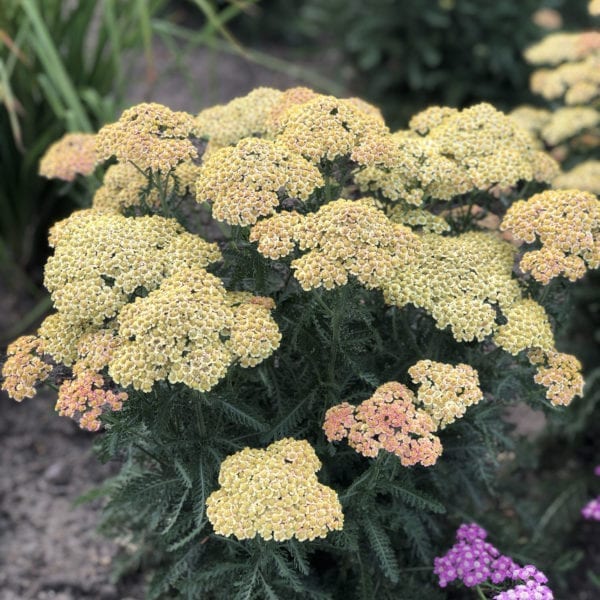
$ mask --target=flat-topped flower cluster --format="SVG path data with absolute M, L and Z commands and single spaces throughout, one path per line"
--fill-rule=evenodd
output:
M 11 344 L 2 386 L 17 400 L 33 395 L 37 384 L 52 376 L 53 365 L 63 365 L 56 410 L 91 430 L 101 428 L 103 412 L 121 410 L 132 394 L 151 394 L 159 384 L 184 387 L 202 394 L 217 390 L 237 368 L 251 369 L 287 351 L 282 325 L 296 318 L 285 313 L 286 296 L 309 294 L 322 303 L 322 294 L 352 284 L 379 296 L 390 314 L 411 304 L 458 344 L 480 342 L 526 359 L 537 368 L 535 379 L 553 405 L 566 405 L 583 392 L 579 361 L 557 351 L 551 321 L 544 307 L 533 298 L 530 277 L 545 285 L 558 276 L 574 280 L 600 264 L 600 203 L 593 195 L 573 189 L 550 191 L 519 200 L 506 210 L 525 182 L 547 185 L 558 175 L 557 165 L 524 127 L 486 103 L 463 110 L 434 106 L 414 116 L 407 130 L 391 133 L 378 110 L 360 99 L 340 99 L 300 87 L 285 91 L 261 88 L 244 97 L 191 116 L 151 102 L 135 106 L 90 138 L 69 138 L 51 149 L 42 164 L 43 175 L 70 180 L 105 165 L 104 182 L 94 195 L 93 206 L 57 223 L 50 233 L 51 256 L 44 272 L 55 310 L 34 334 Z M 389 452 L 404 466 L 433 466 L 443 453 L 442 432 L 484 399 L 477 371 L 466 363 L 448 364 L 425 357 L 387 383 L 372 387 L 371 397 L 355 406 L 341 397 L 324 406 L 317 434 L 331 442 L 347 439 L 350 447 L 370 459 Z M 336 492 L 316 481 L 320 463 L 309 441 L 284 438 L 263 449 L 248 447 L 229 456 L 220 466 L 219 487 L 207 498 L 207 513 L 216 533 L 241 539 L 310 540 L 342 527 L 343 513 Z M 224 231 L 219 244 L 201 239 L 194 217 L 203 206 Z M 235 252 L 251 258 L 247 272 L 233 276 L 225 267 Z M 266 269 L 285 277 L 276 297 L 258 275 Z M 485 224 L 473 209 L 475 195 L 486 206 L 477 210 L 493 218 Z M 517 249 L 520 240 L 529 244 L 524 252 Z

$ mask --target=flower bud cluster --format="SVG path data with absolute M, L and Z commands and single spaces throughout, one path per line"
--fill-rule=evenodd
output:
M 403 466 L 411 466 L 417 464 L 428 466 L 435 464 L 443 449 L 439 437 L 433 434 L 437 428 L 433 418 L 424 410 L 415 406 L 415 396 L 411 390 L 399 383 L 391 381 L 377 388 L 371 397 L 357 406 L 344 402 L 329 409 L 325 416 L 323 429 L 329 441 L 340 441 L 347 437 L 349 445 L 362 455 L 375 458 L 382 449 L 397 456 Z
M 21 401 L 27 397 L 33 397 L 36 393 L 35 386 L 46 380 L 52 370 L 52 366 L 43 360 L 44 347 L 43 342 L 38 336 L 29 335 L 20 337 L 7 346 L 7 358 L 2 368 L 2 375 L 3 379 L 2 388 L 12 398 L 17 401 Z
M 162 105 L 154 103 L 142 103 L 124 111 L 117 122 L 106 125 L 100 129 L 96 137 L 96 150 L 100 160 L 106 160 L 114 156 L 121 163 L 131 162 L 140 170 L 167 173 L 181 162 L 196 158 L 198 154 L 192 142 L 194 123 L 193 116 L 183 112 L 175 112 Z
M 411 367 L 408 372 L 413 382 L 420 385 L 417 395 L 417 402 L 421 403 L 437 424 L 438 429 L 442 429 L 464 415 L 468 407 L 478 403 L 484 398 L 479 386 L 479 379 L 477 371 L 470 366 L 462 363 L 455 366 L 429 360 L 421 360 Z
M 470 588 L 485 583 L 497 585 L 510 581 L 520 581 L 524 583 L 494 596 L 494 600 L 553 600 L 554 596 L 551 590 L 545 585 L 548 581 L 547 577 L 533 565 L 521 567 L 509 557 L 501 554 L 493 545 L 485 541 L 488 533 L 476 524 L 462 524 L 456 532 L 456 543 L 445 555 L 434 559 L 434 573 L 439 577 L 439 586 L 443 588 L 455 580 L 460 580 L 465 586 Z
M 376 207 L 371 199 L 363 199 L 355 201 L 340 199 L 324 205 L 316 212 L 302 216 L 295 213 L 280 213 L 255 225 L 250 234 L 250 241 L 258 241 L 258 250 L 266 256 L 276 258 L 293 249 L 295 242 L 305 254 L 291 262 L 296 277 L 303 289 L 308 290 L 322 286 L 329 289 L 346 284 L 349 275 L 356 277 L 360 283 L 371 289 L 379 286 L 391 277 L 396 269 L 402 269 L 416 254 L 420 239 L 410 229 L 402 225 L 392 223 L 383 212 Z
M 95 149 L 95 135 L 83 133 L 68 133 L 49 147 L 41 158 L 39 168 L 39 174 L 47 178 L 55 178 L 67 181 L 73 181 L 77 175 L 89 175 L 93 173 L 98 161 Z
M 521 259 L 520 268 L 545 285 L 552 279 L 562 275 L 573 281 L 583 277 L 586 271 L 586 267 L 594 269 L 600 267 L 600 202 L 595 195 L 588 192 L 572 189 L 570 190 L 549 190 L 533 196 L 527 200 L 519 200 L 509 208 L 501 224 L 501 230 L 510 229 L 514 236 L 531 244 L 538 239 L 541 244 L 541 249 L 526 252 Z
M 456 341 L 482 340 L 496 330 L 497 307 L 503 310 L 520 298 L 521 294 L 517 280 L 512 277 L 515 250 L 512 245 L 491 233 L 479 232 L 470 232 L 454 237 L 449 237 L 428 233 L 420 235 L 421 246 L 416 257 L 407 264 L 401 266 L 381 285 L 386 303 L 402 307 L 410 303 L 427 311 L 434 319 L 438 328 L 443 329 L 449 326 Z
M 582 366 L 578 359 L 572 355 L 558 352 L 553 349 L 545 352 L 540 349 L 534 349 L 527 354 L 532 364 L 537 365 L 537 371 L 533 381 L 546 388 L 546 397 L 554 406 L 568 406 L 575 397 L 583 395 L 584 381 L 581 371 Z
M 217 220 L 224 221 L 232 225 L 252 225 L 261 217 L 273 214 L 283 198 L 296 198 L 306 201 L 315 189 L 325 184 L 319 171 L 315 166 L 298 154 L 291 151 L 279 143 L 257 138 L 247 138 L 240 141 L 236 146 L 223 148 L 209 155 L 200 169 L 196 185 L 196 198 L 200 203 L 207 200 L 213 203 L 213 215 Z
M 246 448 L 226 458 L 221 465 L 219 477 L 220 488 L 210 494 L 206 502 L 207 516 L 217 534 L 227 536 L 233 535 L 240 540 L 253 538 L 257 535 L 266 540 L 272 539 L 279 542 L 295 538 L 300 542 L 325 537 L 329 531 L 342 529 L 344 518 L 339 500 L 334 490 L 318 482 L 316 473 L 322 465 L 308 441 L 284 438 L 263 449 Z

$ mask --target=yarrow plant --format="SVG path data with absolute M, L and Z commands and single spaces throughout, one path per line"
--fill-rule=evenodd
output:
M 508 443 L 502 413 L 507 404 L 525 399 L 549 410 L 561 410 L 583 391 L 579 361 L 555 347 L 557 298 L 548 282 L 572 280 L 598 265 L 600 203 L 592 196 L 575 189 L 544 191 L 559 169 L 525 129 L 487 103 L 461 110 L 435 106 L 414 116 L 407 131 L 390 132 L 377 108 L 355 98 L 341 99 L 300 88 L 282 91 L 264 88 L 193 116 L 151 103 L 134 106 L 94 135 L 94 144 L 64 141 L 51 150 L 42 166 L 46 175 L 69 179 L 78 174 L 105 172 L 91 206 L 55 224 L 48 238 L 53 251 L 44 272 L 55 310 L 34 334 L 12 342 L 3 370 L 3 387 L 16 401 L 31 396 L 44 381 L 58 387 L 57 410 L 90 431 L 103 430 L 97 445 L 100 458 L 123 458 L 122 472 L 105 486 L 104 530 L 115 535 L 129 532 L 134 561 L 153 558 L 148 597 L 214 598 L 437 597 L 433 558 L 446 534 L 455 526 L 465 489 L 481 499 L 492 486 L 497 455 Z M 493 556 L 493 573 L 508 573 L 516 587 L 495 597 L 504 599 L 545 586 L 539 574 L 494 555 L 478 531 L 467 529 L 461 541 Z

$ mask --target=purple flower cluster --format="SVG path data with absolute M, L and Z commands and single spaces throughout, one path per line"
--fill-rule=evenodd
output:
M 584 518 L 590 520 L 600 521 L 600 497 L 597 497 L 586 504 L 581 511 Z
M 591 520 L 600 521 L 600 495 L 594 499 L 590 501 L 585 505 L 581 511 L 581 513 L 585 519 Z M 594 473 L 596 476 L 600 476 L 600 464 L 594 468 Z
M 444 556 L 435 558 L 434 565 L 434 572 L 439 578 L 439 587 L 445 587 L 449 583 L 459 578 L 467 587 L 473 587 L 482 583 L 500 584 L 508 580 L 523 581 L 520 585 L 496 595 L 493 600 L 552 600 L 554 596 L 551 591 L 545 584 L 547 580 L 546 576 L 533 565 L 522 567 L 513 561 L 510 557 L 503 555 L 492 545 L 485 541 L 488 532 L 476 524 L 463 524 L 458 529 L 456 535 L 457 542 Z

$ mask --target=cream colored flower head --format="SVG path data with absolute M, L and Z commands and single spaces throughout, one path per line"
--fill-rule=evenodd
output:
M 512 275 L 515 253 L 513 246 L 492 233 L 470 232 L 454 237 L 447 237 L 431 233 L 420 235 L 421 246 L 415 258 L 396 270 L 390 278 L 381 283 L 386 303 L 400 307 L 410 304 L 425 310 L 434 318 L 437 327 L 441 329 L 449 327 L 456 341 L 483 340 L 497 329 L 497 309 L 503 310 L 513 304 L 521 295 L 518 282 Z
M 346 284 L 351 274 L 364 286 L 371 289 L 379 286 L 383 280 L 390 278 L 396 269 L 408 263 L 415 256 L 420 242 L 418 236 L 405 226 L 392 223 L 383 212 L 377 208 L 371 199 L 363 199 L 354 201 L 341 199 L 324 205 L 316 212 L 303 216 L 293 213 L 280 213 L 255 225 L 250 234 L 250 241 L 258 241 L 258 251 L 272 258 L 280 257 L 290 252 L 296 244 L 304 254 L 291 262 L 295 276 L 304 290 L 309 290 L 322 286 L 329 289 Z
M 280 101 L 283 92 L 275 89 L 264 87 L 259 87 L 243 97 L 236 98 L 224 105 L 217 105 L 201 111 L 194 119 L 194 133 L 197 137 L 209 140 L 207 154 L 226 146 L 232 145 L 247 137 L 261 137 L 266 134 L 268 127 L 267 121 L 271 112 Z
M 467 364 L 452 365 L 428 360 L 421 360 L 411 367 L 408 372 L 413 382 L 420 385 L 417 395 L 417 402 L 422 403 L 425 411 L 430 414 L 441 430 L 464 415 L 468 407 L 477 404 L 484 398 L 479 386 L 478 372 Z
M 531 363 L 537 366 L 537 371 L 533 381 L 546 388 L 546 397 L 554 406 L 568 406 L 576 396 L 583 396 L 584 381 L 581 371 L 583 366 L 575 356 L 551 350 L 545 352 L 540 349 L 535 349 L 529 352 L 529 359 Z
M 582 278 L 588 268 L 595 269 L 600 266 L 600 202 L 594 194 L 576 189 L 569 190 L 549 190 L 533 196 L 527 200 L 521 200 L 513 204 L 507 212 L 501 224 L 501 229 L 510 230 L 515 237 L 529 243 L 539 242 L 542 248 L 525 252 L 520 263 L 521 270 L 531 274 L 533 278 L 546 285 L 554 277 L 563 276 L 572 281 Z
M 329 96 L 319 96 L 313 100 L 294 106 L 287 111 L 281 120 L 275 139 L 294 152 L 303 156 L 317 165 L 323 160 L 332 161 L 347 156 L 361 165 L 376 164 L 382 157 L 383 150 L 388 142 L 389 131 L 380 118 L 365 112 L 350 100 L 344 100 Z
M 587 160 L 577 165 L 569 171 L 562 173 L 552 181 L 552 186 L 556 189 L 572 189 L 576 188 L 585 191 L 600 195 L 600 160 Z
M 296 198 L 303 201 L 308 199 L 315 189 L 324 185 L 323 179 L 318 169 L 299 154 L 292 151 L 282 144 L 257 138 L 246 138 L 234 146 L 220 149 L 208 156 L 201 168 L 196 183 L 196 198 L 199 202 L 210 201 L 213 205 L 213 215 L 216 219 L 232 225 L 252 225 L 261 217 L 273 214 L 284 198 Z
M 105 214 L 92 210 L 74 214 L 54 227 L 50 235 L 50 242 L 56 250 L 46 263 L 44 282 L 51 294 L 55 306 L 65 321 L 100 325 L 107 319 L 113 318 L 138 290 L 150 291 L 157 288 L 163 279 L 184 266 L 196 265 L 205 266 L 221 258 L 217 247 L 186 231 L 175 220 L 156 216 L 128 218 L 118 214 Z
M 132 162 L 139 170 L 167 173 L 173 169 L 180 163 L 197 157 L 197 151 L 192 142 L 194 123 L 193 117 L 186 113 L 173 111 L 163 105 L 154 103 L 142 103 L 124 111 L 117 122 L 103 126 L 96 136 L 96 150 L 100 160 L 106 160 L 114 156 L 121 163 Z
M 554 348 L 554 338 L 551 326 L 546 312 L 543 306 L 531 299 L 524 298 L 516 302 L 511 306 L 503 310 L 503 314 L 507 322 L 499 327 L 494 337 L 495 343 L 511 354 L 516 355 L 522 351 L 534 348 L 539 348 L 547 351 Z
M 117 316 L 118 332 L 122 342 L 114 352 L 109 365 L 109 373 L 115 382 L 124 387 L 130 386 L 148 393 L 156 381 L 167 380 L 173 383 L 182 383 L 189 387 L 203 392 L 212 389 L 225 375 L 230 365 L 237 361 L 243 367 L 254 366 L 272 354 L 279 345 L 282 336 L 270 313 L 271 305 L 258 302 L 251 296 L 242 299 L 236 292 L 231 299 L 219 279 L 198 266 L 179 269 L 163 281 L 159 288 L 123 307 Z
M 322 465 L 308 441 L 284 438 L 263 449 L 246 448 L 226 458 L 222 463 L 219 476 L 220 488 L 210 494 L 206 502 L 207 516 L 217 534 L 225 536 L 234 536 L 240 540 L 253 538 L 257 535 L 266 540 L 284 541 L 294 538 L 302 542 L 325 537 L 329 531 L 342 530 L 344 518 L 340 502 L 334 490 L 318 482 L 316 473 Z
M 39 174 L 45 177 L 61 179 L 67 181 L 73 181 L 77 175 L 89 175 L 94 172 L 98 159 L 95 149 L 95 135 L 83 133 L 68 133 L 48 148 L 40 160 Z

